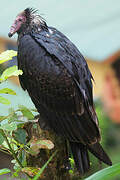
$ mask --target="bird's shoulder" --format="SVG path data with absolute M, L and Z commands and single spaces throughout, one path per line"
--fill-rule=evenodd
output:
M 92 76 L 90 72 L 85 59 L 76 46 L 62 33 L 56 29 L 52 27 L 50 27 L 49 26 L 48 31 L 40 31 L 39 33 L 31 32 L 31 37 L 41 46 L 53 57 L 53 56 L 57 58 L 59 62 L 60 62 L 64 65 L 66 69 L 68 69 L 70 74 L 74 76 L 79 76 L 81 80 L 83 80 L 87 78 L 91 80 Z

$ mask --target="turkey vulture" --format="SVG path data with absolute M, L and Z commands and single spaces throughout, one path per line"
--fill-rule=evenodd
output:
M 90 163 L 88 154 L 88 150 L 92 153 L 101 161 L 109 165 L 113 165 L 111 161 L 99 143 L 100 139 L 100 131 L 98 125 L 98 120 L 94 109 L 92 89 L 92 76 L 87 64 L 84 58 L 75 45 L 63 34 L 56 29 L 52 27 L 48 27 L 45 21 L 41 16 L 37 14 L 35 10 L 31 8 L 27 8 L 17 16 L 9 32 L 8 36 L 11 37 L 17 32 L 18 36 L 18 68 L 23 71 L 23 75 L 20 75 L 19 78 L 22 88 L 28 92 L 39 113 L 41 118 L 39 123 L 53 130 L 57 134 L 63 137 L 69 141 L 69 142 L 76 166 L 79 172 L 83 174 L 89 169 Z

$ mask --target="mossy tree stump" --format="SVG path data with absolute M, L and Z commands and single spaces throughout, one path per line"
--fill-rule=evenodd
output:
M 45 169 L 42 175 L 39 179 L 46 180 L 69 180 L 74 178 L 74 179 L 78 178 L 78 173 L 73 174 L 75 175 L 70 175 L 68 169 L 65 167 L 67 162 L 68 156 L 67 152 L 66 151 L 66 140 L 61 137 L 56 135 L 54 132 L 41 129 L 38 122 L 33 122 L 35 123 L 28 123 L 25 127 L 26 130 L 28 134 L 29 140 L 31 139 L 36 141 L 37 140 L 49 140 L 54 144 L 54 148 L 50 150 L 45 148 L 46 149 L 39 149 L 39 151 L 36 155 L 32 155 L 28 154 L 27 160 L 28 166 L 33 167 L 41 168 L 47 161 L 53 153 L 57 150 L 57 153 Z M 36 150 L 37 152 L 38 150 L 38 149 Z M 80 175 L 79 178 L 80 180 Z

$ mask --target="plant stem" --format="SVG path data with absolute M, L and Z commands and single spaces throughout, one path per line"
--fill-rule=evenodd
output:
M 8 153 L 7 150 L 3 149 L 2 150 L 0 146 L 0 151 L 6 154 L 10 155 L 9 151 Z
M 1 130 L 1 133 L 5 139 L 6 142 L 9 148 L 9 150 L 13 156 L 14 158 L 17 162 L 21 168 L 24 168 L 22 164 L 17 157 L 16 154 L 12 148 L 6 135 L 4 131 L 5 130 Z M 26 173 L 24 173 L 28 176 L 29 180 L 31 180 L 31 177 Z
M 39 171 L 38 174 L 31 180 L 38 180 L 42 173 L 49 163 L 57 153 L 58 151 L 57 149 L 48 160 Z
M 22 164 L 17 157 L 9 142 L 7 137 L 4 131 L 2 129 L 1 132 L 3 136 L 4 137 L 6 142 L 8 146 L 10 151 L 12 154 L 14 158 L 22 169 L 23 167 L 23 165 Z

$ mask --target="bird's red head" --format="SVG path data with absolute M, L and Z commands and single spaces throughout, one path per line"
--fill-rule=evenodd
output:
M 23 23 L 24 24 L 26 21 L 26 17 L 24 12 L 23 12 L 19 14 L 16 18 L 10 29 L 10 32 L 8 34 L 9 37 L 12 37 L 15 33 L 19 31 Z
M 26 25 L 29 24 L 33 16 L 33 15 L 37 10 L 30 8 L 25 9 L 24 11 L 17 15 L 17 16 L 15 20 L 10 29 L 10 32 L 8 34 L 9 37 L 12 37 L 15 33 L 20 31 L 23 25 L 26 24 Z

